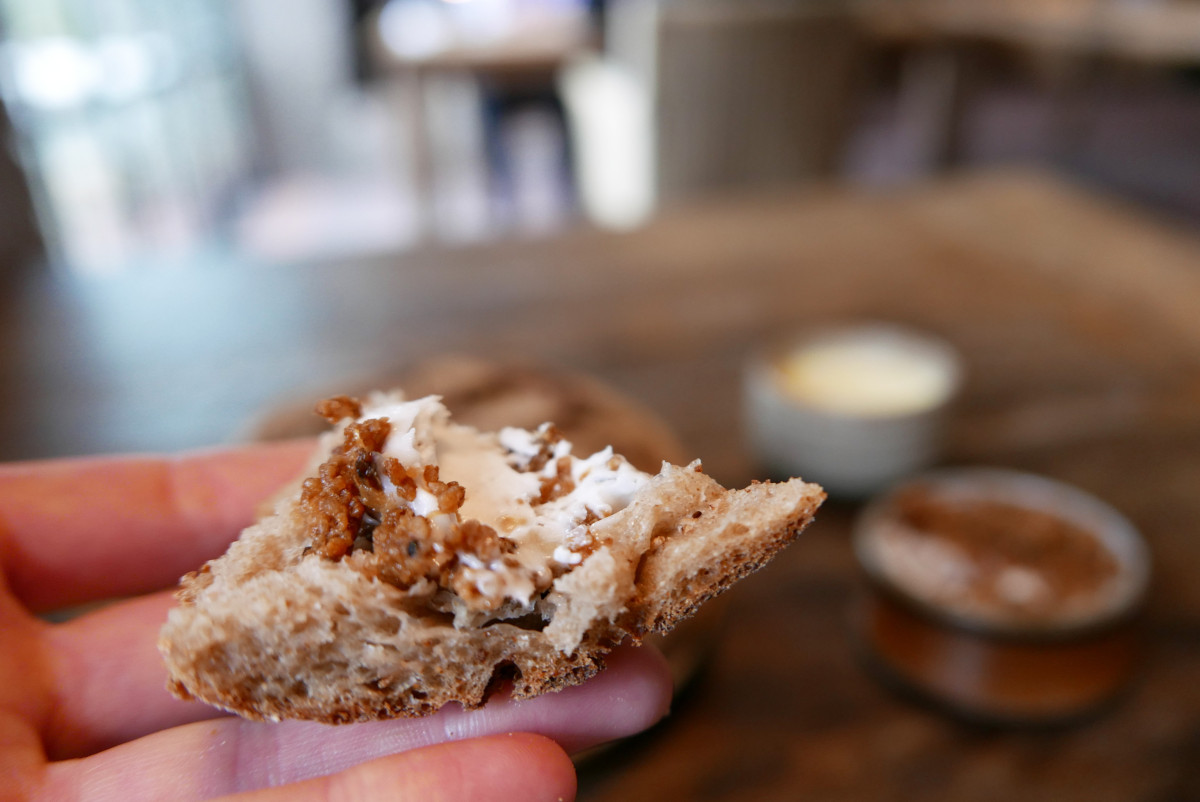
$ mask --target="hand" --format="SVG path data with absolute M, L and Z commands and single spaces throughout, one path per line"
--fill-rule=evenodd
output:
M 661 656 L 649 649 L 622 648 L 612 654 L 609 669 L 585 685 L 521 702 L 497 697 L 477 712 L 448 707 L 432 717 L 332 727 L 308 722 L 256 723 L 229 716 L 200 703 L 179 701 L 164 691 L 165 672 L 154 645 L 179 575 L 218 555 L 251 518 L 255 505 L 299 470 L 312 444 L 288 443 L 174 458 L 95 458 L 0 466 L 0 785 L 27 799 L 139 800 L 148 799 L 197 800 L 232 794 L 252 800 L 529 800 L 574 798 L 575 776 L 566 753 L 640 731 L 666 714 L 671 685 Z M 54 625 L 36 613 L 118 597 L 133 597 Z

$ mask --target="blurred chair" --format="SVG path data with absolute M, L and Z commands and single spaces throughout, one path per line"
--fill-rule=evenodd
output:
M 848 131 L 865 45 L 847 3 L 694 0 L 662 3 L 658 23 L 655 93 L 657 97 L 657 194 L 661 203 L 712 192 L 791 184 L 830 175 L 837 170 Z

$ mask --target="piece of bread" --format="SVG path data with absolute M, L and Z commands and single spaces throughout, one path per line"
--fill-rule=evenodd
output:
M 256 719 L 304 718 L 333 723 L 429 714 L 451 701 L 475 708 L 504 682 L 518 699 L 576 684 L 594 675 L 614 645 L 668 630 L 704 602 L 762 565 L 801 531 L 825 497 L 819 487 L 797 480 L 728 491 L 703 473 L 698 462 L 682 468 L 664 463 L 658 475 L 644 474 L 608 451 L 579 460 L 551 427 L 486 434 L 452 423 L 438 400 L 375 397 L 366 408 L 347 398 L 326 406 L 326 415 L 341 422 L 324 441 L 308 478 L 278 499 L 273 513 L 246 530 L 225 555 L 186 577 L 159 641 L 172 691 Z

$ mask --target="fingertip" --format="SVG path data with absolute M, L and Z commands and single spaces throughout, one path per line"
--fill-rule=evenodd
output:
M 575 799 L 577 791 L 577 779 L 573 762 L 565 750 L 551 738 L 533 733 L 512 733 L 495 737 L 508 739 L 510 748 L 518 758 L 528 765 L 539 765 L 543 782 L 543 798 L 551 802 L 565 802 Z
M 607 657 L 607 669 L 595 681 L 597 697 L 605 707 L 615 736 L 622 737 L 635 734 L 653 726 L 669 713 L 674 691 L 674 685 L 671 668 L 663 654 L 652 645 L 625 645 L 616 649 Z
M 432 746 L 373 761 L 342 773 L 333 779 L 334 789 L 330 799 L 382 799 L 456 802 L 483 799 L 507 802 L 566 802 L 575 798 L 577 788 L 574 767 L 567 753 L 549 737 L 529 733 L 507 733 Z

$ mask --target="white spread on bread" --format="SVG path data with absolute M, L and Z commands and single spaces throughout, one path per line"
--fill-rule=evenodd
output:
M 458 483 L 465 489 L 465 498 L 457 513 L 438 513 L 438 499 L 420 487 L 409 506 L 416 515 L 428 518 L 434 527 L 453 523 L 448 518 L 480 521 L 517 546 L 513 554 L 522 571 L 496 559 L 488 565 L 469 554 L 459 559 L 483 595 L 492 598 L 502 596 L 525 605 L 558 574 L 582 561 L 582 551 L 591 544 L 589 524 L 622 510 L 650 477 L 607 448 L 583 459 L 572 456 L 570 442 L 560 439 L 548 441 L 546 426 L 534 432 L 509 427 L 497 433 L 482 433 L 471 427 L 452 422 L 439 398 L 432 396 L 405 402 L 393 396 L 378 396 L 365 402 L 358 420 L 386 419 L 392 427 L 380 453 L 399 459 L 408 468 L 438 465 L 441 481 Z M 539 504 L 544 485 L 558 475 L 566 476 L 568 491 Z M 534 463 L 549 448 L 549 456 L 540 467 Z

